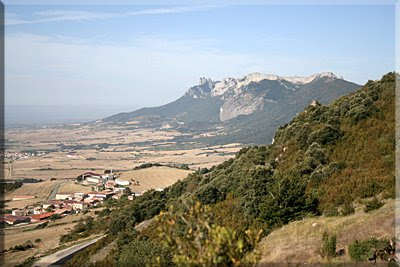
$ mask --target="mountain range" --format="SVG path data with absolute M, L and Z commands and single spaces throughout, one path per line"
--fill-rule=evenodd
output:
M 270 143 L 276 128 L 288 122 L 314 100 L 326 104 L 339 97 L 354 91 L 361 86 L 348 81 L 330 72 L 324 72 L 305 77 L 283 77 L 272 74 L 252 73 L 240 78 L 227 78 L 218 82 L 208 78 L 200 78 L 199 84 L 191 87 L 178 99 L 165 105 L 157 107 L 145 108 L 130 112 L 117 114 L 104 119 L 103 122 L 123 123 L 134 120 L 140 122 L 144 127 L 157 128 L 172 128 L 184 131 L 215 131 L 215 135 L 201 139 L 207 143 L 220 144 L 233 142 L 246 143 Z

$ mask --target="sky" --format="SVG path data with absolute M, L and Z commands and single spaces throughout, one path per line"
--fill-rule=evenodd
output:
M 231 4 L 226 1 L 201 2 L 189 1 L 185 5 L 178 1 L 166 5 L 160 0 L 147 5 L 143 1 L 128 5 L 100 5 L 92 4 L 66 5 L 62 4 L 52 5 L 45 1 L 40 5 L 28 5 L 23 0 L 14 5 L 6 1 L 5 38 L 5 61 L 6 105 L 45 106 L 90 106 L 95 110 L 107 106 L 127 111 L 141 107 L 162 105 L 179 98 L 189 87 L 198 83 L 200 77 L 209 77 L 215 80 L 231 77 L 239 78 L 252 72 L 270 73 L 285 76 L 306 76 L 316 73 L 330 71 L 347 80 L 362 84 L 371 79 L 378 79 L 387 72 L 394 70 L 395 38 L 395 10 L 392 4 L 377 5 L 375 1 L 369 5 L 266 4 L 258 2 L 254 4 Z

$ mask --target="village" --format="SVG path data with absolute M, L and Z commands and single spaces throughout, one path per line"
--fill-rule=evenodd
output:
M 128 186 L 132 183 L 129 181 L 118 179 L 118 174 L 114 174 L 111 170 L 106 170 L 103 175 L 93 172 L 86 172 L 80 175 L 76 178 L 75 183 L 90 187 L 93 192 L 57 192 L 49 200 L 29 205 L 24 208 L 16 208 L 11 211 L 11 214 L 7 214 L 0 218 L 0 222 L 9 226 L 21 225 L 26 224 L 43 222 L 56 219 L 73 214 L 84 212 L 92 207 L 97 207 L 105 201 L 110 199 L 119 200 L 124 194 L 128 200 L 132 200 L 136 197 L 140 196 L 145 192 L 132 192 Z M 11 201 L 16 201 L 30 199 L 34 199 L 36 196 L 15 196 Z M 139 182 L 132 179 L 132 182 L 137 185 Z M 164 188 L 157 188 L 156 191 L 162 191 Z

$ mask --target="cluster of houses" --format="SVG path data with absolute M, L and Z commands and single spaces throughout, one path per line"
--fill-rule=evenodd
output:
M 55 199 L 42 203 L 38 203 L 35 205 L 28 206 L 22 209 L 14 209 L 11 214 L 7 214 L 1 217 L 0 220 L 10 225 L 14 225 L 22 223 L 34 223 L 49 220 L 54 214 L 62 217 L 69 214 L 78 213 L 87 209 L 92 206 L 95 206 L 110 198 L 119 199 L 130 183 L 129 181 L 124 181 L 119 179 L 115 179 L 115 175 L 110 171 L 109 173 L 102 175 L 92 172 L 86 172 L 77 177 L 77 182 L 92 187 L 94 191 L 87 193 L 78 192 L 74 193 L 67 193 L 59 192 L 55 195 Z M 12 201 L 27 199 L 36 198 L 33 196 L 15 196 Z M 128 196 L 128 199 L 133 200 L 134 196 L 140 196 L 142 193 L 133 193 Z
M 5 158 L 16 160 L 19 159 L 26 159 L 30 157 L 45 155 L 46 153 L 41 151 L 37 152 L 22 152 L 24 153 L 19 152 L 3 151 L 1 152 L 0 153 L 0 157 Z
M 11 214 L 7 214 L 0 218 L 0 220 L 10 225 L 14 225 L 22 223 L 33 223 L 45 221 L 52 218 L 50 217 L 57 214 L 61 217 L 71 214 L 78 213 L 88 209 L 89 207 L 96 206 L 101 203 L 110 198 L 119 199 L 122 195 L 123 190 L 103 190 L 101 191 L 95 191 L 87 193 L 57 193 L 54 200 L 50 200 L 44 203 L 39 203 L 35 206 L 32 205 L 22 209 L 14 209 Z M 133 200 L 134 196 L 138 196 L 142 194 L 130 194 L 127 199 Z
M 116 178 L 117 177 L 110 171 L 103 175 L 92 172 L 86 172 L 76 178 L 76 182 L 84 185 L 91 186 L 93 191 L 86 193 L 79 192 L 73 193 L 59 192 L 55 195 L 55 199 L 50 200 L 44 203 L 37 203 L 36 205 L 28 206 L 22 209 L 14 209 L 11 214 L 7 214 L 1 217 L 0 218 L 0 222 L 4 222 L 10 225 L 14 225 L 24 223 L 33 223 L 45 221 L 49 219 L 53 216 L 62 217 L 67 215 L 84 211 L 93 206 L 96 206 L 101 203 L 110 198 L 119 199 L 130 184 L 130 182 Z M 145 192 L 137 193 L 133 193 L 131 192 L 127 198 L 132 201 L 134 197 L 142 195 Z M 34 198 L 34 196 L 17 196 L 15 200 L 27 199 Z M 157 188 L 156 191 L 162 191 L 162 188 Z
M 83 185 L 87 185 L 92 186 L 96 189 L 100 189 L 102 188 L 114 190 L 120 188 L 121 188 L 122 191 L 125 187 L 130 185 L 130 181 L 123 180 L 116 178 L 116 175 L 112 173 L 112 170 L 107 173 L 102 175 L 97 173 L 91 172 L 86 172 L 81 175 L 77 177 L 76 181 L 82 184 Z

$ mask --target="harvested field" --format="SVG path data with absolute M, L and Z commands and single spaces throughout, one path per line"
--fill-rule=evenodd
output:
M 90 186 L 85 186 L 78 184 L 74 183 L 74 181 L 64 181 L 66 182 L 62 183 L 58 191 L 59 192 L 67 192 L 74 193 L 78 192 L 83 193 L 91 192 L 92 190 Z
M 175 168 L 163 167 L 154 167 L 132 171 L 122 173 L 119 179 L 130 181 L 131 183 L 130 187 L 133 192 L 140 192 L 151 189 L 162 188 L 166 187 L 171 185 L 177 181 L 186 177 L 192 171 L 183 170 Z M 132 180 L 139 181 L 139 186 L 135 186 Z
M 33 183 L 25 183 L 19 188 L 5 195 L 5 200 L 9 200 L 6 203 L 6 208 L 10 209 L 15 208 L 21 208 L 34 203 L 46 200 L 50 193 L 52 189 L 58 182 L 54 181 L 43 181 L 45 182 Z M 12 198 L 18 196 L 36 196 L 35 199 L 12 201 Z

